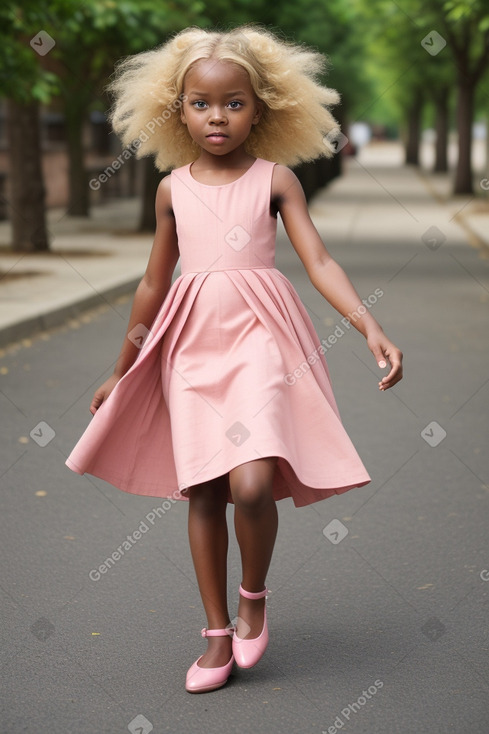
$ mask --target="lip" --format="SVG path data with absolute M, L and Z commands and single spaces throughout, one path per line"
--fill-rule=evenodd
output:
M 225 134 L 220 132 L 214 132 L 206 136 L 208 138 L 214 138 L 218 139 L 225 138 L 229 137 Z

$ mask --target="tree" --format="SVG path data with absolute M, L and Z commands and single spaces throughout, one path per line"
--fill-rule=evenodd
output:
M 169 34 L 195 21 L 200 9 L 200 2 L 191 3 L 163 1 L 156 4 L 151 0 L 126 0 L 120 3 L 113 0 L 68 0 L 70 11 L 65 13 L 57 33 L 57 44 L 51 58 L 53 71 L 58 75 L 66 125 L 69 161 L 69 197 L 68 214 L 87 217 L 89 210 L 89 191 L 84 152 L 83 132 L 93 102 L 103 94 L 103 88 L 114 67 L 115 62 L 123 56 L 149 48 L 163 42 Z
M 369 6 L 378 16 L 378 22 L 392 21 L 385 31 L 390 41 L 381 46 L 393 63 L 395 73 L 404 62 L 405 54 L 418 59 L 416 72 L 420 83 L 426 87 L 434 101 L 438 111 L 439 148 L 437 152 L 437 167 L 443 169 L 447 164 L 443 159 L 446 152 L 446 135 L 448 108 L 446 103 L 448 90 L 455 86 L 457 91 L 457 124 L 459 152 L 454 185 L 454 193 L 472 193 L 471 147 L 476 89 L 484 73 L 489 68 L 489 8 L 486 0 L 404 0 L 402 5 L 380 0 L 371 0 Z
M 45 213 L 45 189 L 42 171 L 39 123 L 39 104 L 49 102 L 56 90 L 56 78 L 42 67 L 39 52 L 43 53 L 50 43 L 47 36 L 38 34 L 44 20 L 42 9 L 34 0 L 25 0 L 21 6 L 10 4 L 3 5 L 0 10 L 0 48 L 2 73 L 0 81 L 0 95 L 7 99 L 7 126 L 9 142 L 9 208 L 12 227 L 12 246 L 14 250 L 26 252 L 48 250 L 49 244 Z
M 454 59 L 457 69 L 457 107 L 458 159 L 454 187 L 454 194 L 473 193 L 471 152 L 472 154 L 472 127 L 474 119 L 475 97 L 477 87 L 484 73 L 489 68 L 489 8 L 486 0 L 429 0 L 429 7 L 442 25 L 447 39 L 447 45 Z

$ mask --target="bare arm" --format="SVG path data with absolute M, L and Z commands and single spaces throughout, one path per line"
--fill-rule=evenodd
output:
M 140 349 L 127 335 L 140 323 L 149 330 L 169 290 L 173 272 L 179 256 L 174 216 L 171 207 L 170 176 L 166 176 L 160 183 L 157 191 L 155 207 L 157 224 L 153 245 L 145 273 L 136 290 L 126 334 L 113 374 L 95 393 L 90 408 L 93 415 L 107 398 L 117 383 L 133 364 L 138 356 Z
M 387 359 L 391 368 L 389 372 L 379 383 L 379 389 L 386 390 L 396 384 L 402 377 L 402 353 L 385 335 L 380 325 L 362 303 L 361 299 L 345 272 L 331 256 L 324 245 L 310 217 L 302 187 L 294 173 L 284 166 L 275 166 L 272 184 L 272 197 L 276 202 L 288 236 L 299 256 L 313 285 L 334 308 L 343 316 L 349 319 L 358 331 L 367 339 L 367 343 L 380 367 L 385 367 Z

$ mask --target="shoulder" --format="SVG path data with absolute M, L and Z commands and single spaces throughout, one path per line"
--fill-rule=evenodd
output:
M 157 189 L 155 205 L 157 211 L 163 214 L 172 212 L 171 183 L 171 174 L 167 174 L 160 182 Z
M 271 190 L 272 198 L 276 200 L 283 200 L 287 196 L 289 197 L 294 194 L 303 196 L 303 191 L 299 180 L 294 172 L 289 168 L 280 164 L 276 164 L 273 169 Z

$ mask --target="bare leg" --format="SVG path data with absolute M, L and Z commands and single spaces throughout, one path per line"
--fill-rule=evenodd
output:
M 189 492 L 188 532 L 192 557 L 200 592 L 206 615 L 208 629 L 226 628 L 230 621 L 227 605 L 227 566 L 228 532 L 226 519 L 227 497 L 227 477 L 219 477 L 218 479 L 192 487 Z M 199 662 L 200 667 L 220 667 L 228 663 L 231 656 L 232 638 L 228 637 L 207 637 L 208 646 L 207 651 Z
M 241 551 L 242 571 L 242 585 L 245 590 L 252 592 L 258 592 L 263 590 L 272 555 L 278 527 L 278 518 L 276 505 L 272 493 L 272 484 L 277 458 L 269 457 L 239 465 L 229 472 L 229 482 L 235 509 L 234 520 L 237 540 Z M 266 599 L 252 600 L 239 597 L 237 633 L 242 639 L 258 637 L 263 626 L 263 611 Z

